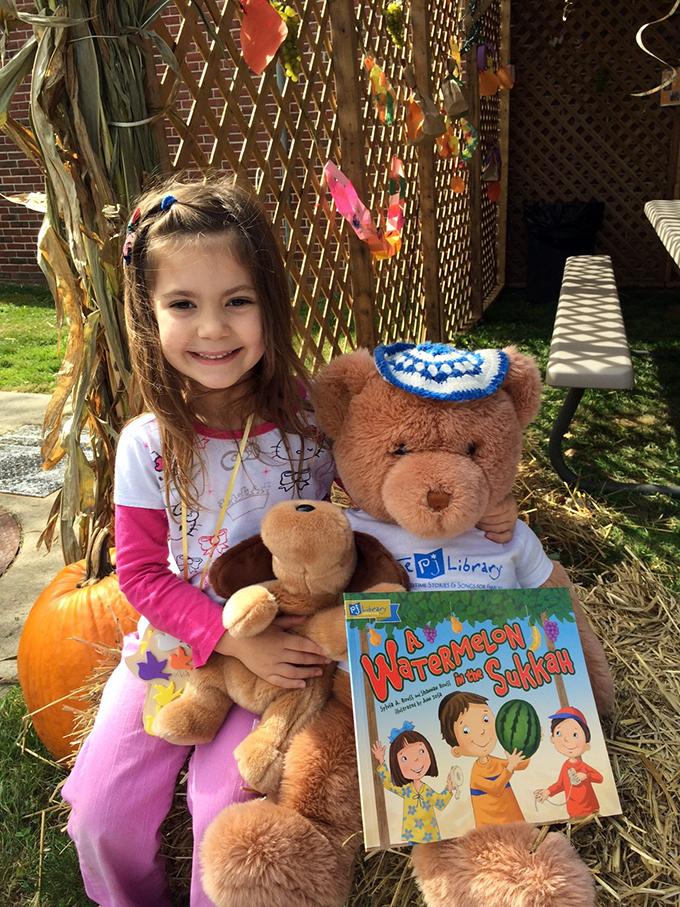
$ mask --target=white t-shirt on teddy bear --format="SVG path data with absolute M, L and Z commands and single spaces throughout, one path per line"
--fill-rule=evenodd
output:
M 497 544 L 487 539 L 481 531 L 473 529 L 453 538 L 425 539 L 414 536 L 401 527 L 378 521 L 361 510 L 348 509 L 346 513 L 354 530 L 366 533 L 378 539 L 407 570 L 413 590 L 486 589 L 538 588 L 549 578 L 554 565 L 546 555 L 538 538 L 525 523 L 517 520 L 512 540 L 506 544 Z

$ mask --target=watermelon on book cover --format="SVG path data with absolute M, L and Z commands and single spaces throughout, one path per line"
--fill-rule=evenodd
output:
M 379 593 L 344 596 L 351 681 L 354 707 L 365 844 L 369 849 L 458 837 L 474 827 L 520 820 L 542 825 L 596 814 L 620 814 L 620 804 L 589 681 L 568 591 L 564 589 L 531 589 Z

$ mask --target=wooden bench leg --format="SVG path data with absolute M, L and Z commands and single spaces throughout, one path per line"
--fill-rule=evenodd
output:
M 623 483 L 607 479 L 603 480 L 584 478 L 573 472 L 565 463 L 562 451 L 562 441 L 584 393 L 584 388 L 570 388 L 554 423 L 549 440 L 549 453 L 551 464 L 561 479 L 570 486 L 596 492 L 608 492 L 623 491 L 642 494 L 662 494 L 680 499 L 680 486 L 674 485 L 661 485 L 630 483 Z

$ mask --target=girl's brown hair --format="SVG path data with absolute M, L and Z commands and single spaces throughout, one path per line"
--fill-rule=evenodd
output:
M 410 730 L 400 732 L 390 745 L 389 759 L 390 767 L 390 774 L 392 782 L 397 786 L 402 787 L 412 780 L 405 778 L 401 770 L 398 757 L 400 752 L 405 746 L 415 743 L 422 743 L 424 746 L 430 758 L 430 767 L 424 774 L 433 777 L 438 776 L 438 769 L 435 755 L 430 743 L 423 735 L 416 731 Z
M 192 243 L 200 243 L 202 237 L 224 236 L 230 250 L 251 276 L 260 306 L 264 353 L 244 385 L 243 393 L 232 405 L 243 422 L 251 411 L 259 419 L 275 422 L 280 431 L 309 436 L 309 428 L 303 411 L 311 409 L 304 399 L 301 387 L 308 389 L 308 375 L 293 346 L 292 308 L 282 257 L 266 215 L 250 191 L 238 185 L 232 177 L 221 177 L 201 183 L 174 180 L 142 196 L 133 215 L 124 254 L 125 317 L 133 372 L 145 407 L 153 413 L 158 421 L 164 462 L 166 497 L 173 483 L 188 505 L 196 502 L 195 466 L 200 460 L 194 424 L 194 389 L 188 379 L 170 365 L 162 353 L 152 297 L 154 267 L 165 242 L 185 237 L 188 243 L 185 254 L 192 255 Z M 283 433 L 292 469 L 298 474 L 289 445 Z

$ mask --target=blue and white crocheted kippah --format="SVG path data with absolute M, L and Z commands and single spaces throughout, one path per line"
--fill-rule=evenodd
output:
M 496 349 L 473 350 L 459 349 L 444 344 L 428 343 L 417 345 L 405 343 L 398 343 L 391 345 L 377 347 L 374 355 L 377 368 L 384 379 L 396 387 L 423 397 L 440 400 L 459 401 L 478 399 L 494 393 L 503 381 L 508 371 L 509 361 L 506 353 Z

